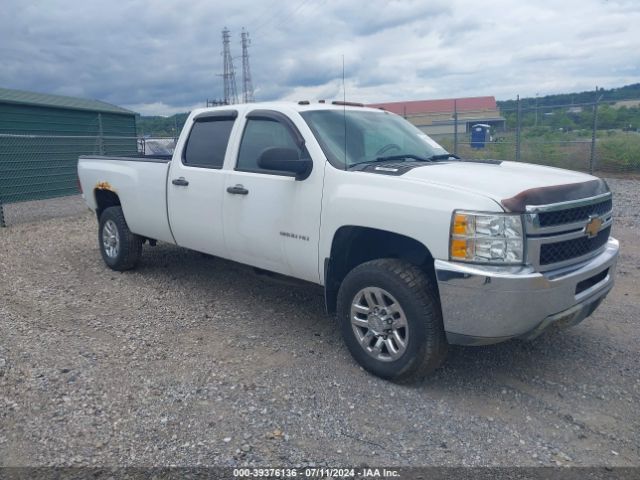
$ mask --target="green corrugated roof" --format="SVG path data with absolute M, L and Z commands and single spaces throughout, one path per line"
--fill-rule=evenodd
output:
M 77 110 L 84 110 L 135 115 L 136 113 L 127 109 L 97 100 L 86 99 L 56 95 L 1 88 L 0 89 L 0 102 L 41 106 L 63 108 Z

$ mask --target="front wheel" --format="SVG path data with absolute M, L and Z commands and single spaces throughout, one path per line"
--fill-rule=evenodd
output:
M 100 216 L 99 225 L 99 244 L 101 253 L 104 261 L 111 269 L 118 271 L 122 271 L 134 268 L 138 262 L 141 256 L 142 246 L 143 241 L 141 237 L 131 232 L 127 224 L 121 207 L 118 206 L 105 209 Z
M 345 277 L 338 294 L 338 321 L 345 342 L 352 355 L 363 368 L 380 377 L 400 382 L 411 382 L 421 379 L 436 369 L 446 357 L 447 346 L 440 309 L 435 288 L 428 276 L 417 267 L 407 262 L 395 259 L 378 259 L 357 266 Z

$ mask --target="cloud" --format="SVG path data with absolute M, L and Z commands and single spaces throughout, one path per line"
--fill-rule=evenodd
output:
M 61 0 L 34 3 L 17 0 L 4 0 L 0 26 L 0 86 L 100 99 L 148 114 L 169 114 L 204 105 L 207 98 L 222 98 L 221 28 L 231 28 L 238 92 L 241 88 L 240 29 L 245 26 L 251 35 L 250 62 L 257 100 L 337 98 L 342 96 L 342 58 L 344 54 L 347 93 L 350 100 L 372 102 L 459 96 L 493 95 L 500 98 L 590 89 L 597 85 L 610 88 L 637 81 L 640 62 L 640 37 L 634 33 L 640 21 L 640 6 L 636 1 L 570 0 L 540 0 L 534 3 L 502 0 L 489 0 L 480 4 L 471 1 L 371 0 L 266 0 L 261 2 L 238 0 L 224 4 L 207 0 L 173 1 L 131 0 L 116 2 Z

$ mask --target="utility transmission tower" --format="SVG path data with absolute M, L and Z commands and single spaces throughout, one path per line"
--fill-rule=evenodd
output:
M 242 56 L 243 91 L 243 102 L 246 103 L 254 102 L 254 93 L 250 69 L 248 47 L 251 42 L 249 38 L 249 34 L 243 27 L 241 34 Z
M 222 32 L 223 44 L 223 57 L 224 71 L 223 75 L 224 87 L 224 102 L 227 104 L 237 104 L 238 102 L 237 90 L 235 76 L 235 71 L 230 50 L 230 31 L 225 27 Z

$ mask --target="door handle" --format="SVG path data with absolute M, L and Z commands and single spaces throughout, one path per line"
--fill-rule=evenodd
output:
M 232 187 L 228 187 L 227 190 L 228 193 L 234 194 L 247 195 L 249 192 L 246 188 L 242 187 L 244 186 L 239 184 Z
M 179 186 L 188 186 L 189 184 L 189 183 L 184 177 L 180 177 L 180 178 L 172 180 L 172 184 Z

